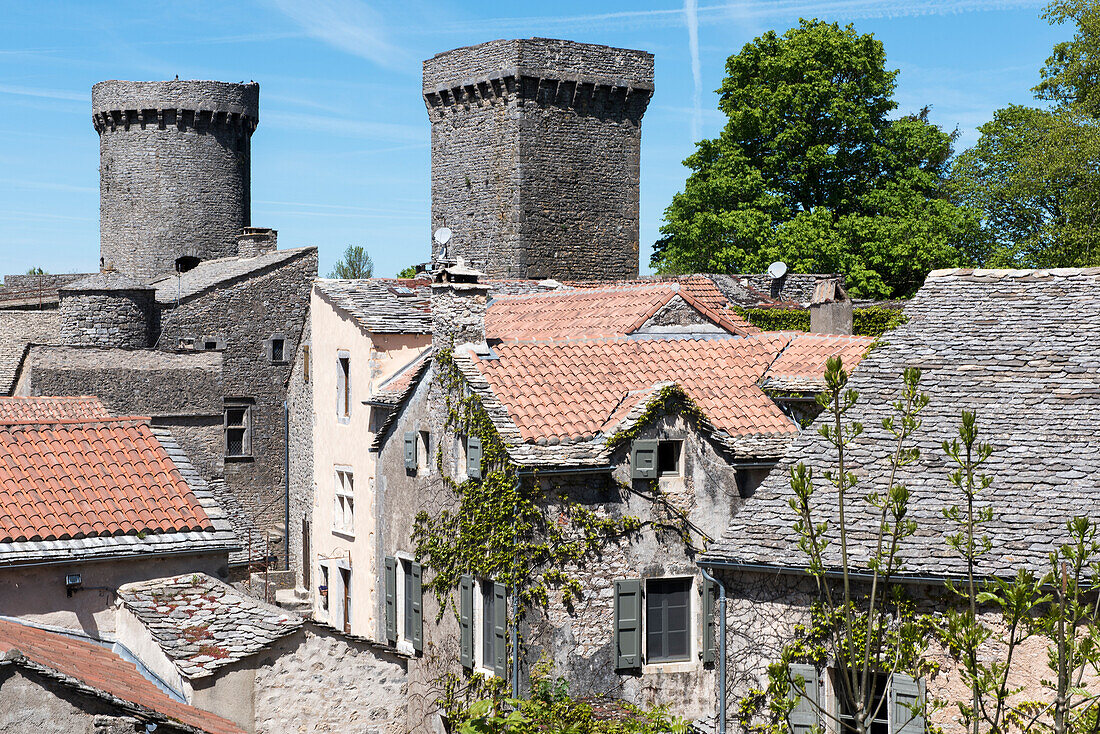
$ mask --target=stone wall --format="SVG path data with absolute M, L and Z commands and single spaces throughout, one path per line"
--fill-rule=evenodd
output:
M 252 515 L 257 535 L 272 528 L 281 534 L 285 523 L 286 502 L 284 478 L 284 406 L 293 363 L 307 319 L 311 283 L 317 272 L 317 250 L 310 249 L 279 267 L 242 281 L 232 281 L 175 304 L 162 304 L 160 348 L 173 349 L 183 341 L 212 333 L 225 334 L 225 345 L 221 352 L 221 390 L 216 399 L 216 414 L 221 417 L 224 398 L 252 399 L 251 457 L 224 460 L 225 486 Z M 276 334 L 285 339 L 283 361 L 272 362 L 267 341 Z M 281 568 L 285 560 L 285 544 L 272 548 Z
M 749 274 L 740 274 L 731 276 L 740 280 L 745 284 L 776 300 L 806 304 L 812 300 L 817 281 L 824 279 L 838 279 L 844 286 L 844 276 L 839 274 L 805 274 L 788 272 L 783 278 L 773 279 L 767 273 Z
M 640 123 L 653 90 L 653 58 L 649 53 L 549 39 L 526 39 L 492 42 L 446 52 L 424 62 L 424 98 L 432 125 L 432 228 L 447 226 L 454 232 L 447 254 L 464 256 L 492 277 L 551 278 L 576 280 L 633 278 L 638 275 Z M 442 254 L 436 245 L 432 256 Z
M 353 640 L 316 625 L 308 624 L 302 631 L 276 642 L 259 654 L 255 674 L 255 733 L 260 734 L 283 734 L 291 732 L 362 732 L 366 734 L 400 734 L 405 717 L 406 660 L 368 643 Z
M 432 332 L 433 346 L 436 352 L 468 344 L 480 345 L 485 343 L 485 315 L 489 298 L 489 285 L 473 283 L 435 283 L 432 287 L 431 305 L 433 320 Z
M 312 364 L 307 364 L 307 360 L 313 361 L 312 351 L 306 348 L 310 343 L 310 321 L 307 319 L 288 384 L 287 399 L 289 414 L 290 515 L 289 550 L 292 568 L 296 570 L 296 585 L 308 589 L 313 585 L 304 583 L 303 571 L 311 561 L 303 555 L 304 522 L 312 524 L 312 511 L 315 491 L 314 482 L 313 443 L 315 417 L 313 407 Z
M 42 675 L 7 666 L 0 666 L 0 734 L 103 734 L 133 734 L 137 720 L 122 713 L 120 709 L 98 698 L 79 694 Z
M 107 81 L 92 87 L 93 121 L 100 138 L 101 266 L 111 266 L 128 276 L 145 279 L 174 270 L 176 258 L 187 256 L 203 260 L 236 255 L 235 236 L 250 223 L 250 138 L 258 120 L 258 85 L 201 81 L 148 82 Z
M 64 345 L 78 347 L 116 347 L 130 349 L 143 349 L 150 346 L 155 330 L 155 310 L 153 306 L 153 289 L 129 291 L 97 291 L 62 292 L 60 300 L 60 340 Z

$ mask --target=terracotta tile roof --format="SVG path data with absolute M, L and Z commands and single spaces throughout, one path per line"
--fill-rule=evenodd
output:
M 168 453 L 143 418 L 114 418 L 93 420 L 62 420 L 47 424 L 39 422 L 10 422 L 0 426 L 0 543 L 154 533 L 171 533 L 214 529 L 209 517 Z
M 27 421 L 47 421 L 63 419 L 110 418 L 110 412 L 96 396 L 64 396 L 62 397 L 0 397 L 0 423 Z
M 816 391 L 824 388 L 823 378 L 826 360 L 830 357 L 839 356 L 848 370 L 858 364 L 874 341 L 874 337 L 813 334 L 798 332 L 784 333 L 790 340 L 766 372 L 761 386 L 775 390 Z
M 301 617 L 242 594 L 232 587 L 205 574 L 187 574 L 127 584 L 118 589 L 118 598 L 148 629 L 155 642 L 172 661 L 183 676 L 191 680 L 210 676 L 219 668 L 256 653 L 271 643 L 297 630 L 304 623 Z
M 25 666 L 70 686 L 117 704 L 146 720 L 150 720 L 170 731 L 198 731 L 210 734 L 243 734 L 243 730 L 227 719 L 172 699 L 159 688 L 140 674 L 134 664 L 124 660 L 109 649 L 88 641 L 0 619 L 0 662 Z
M 486 336 L 491 339 L 519 339 L 621 336 L 636 332 L 651 318 L 678 296 L 709 321 L 731 333 L 746 334 L 758 331 L 734 312 L 726 309 L 724 296 L 705 278 L 694 278 L 681 281 L 616 283 L 612 285 L 578 287 L 528 295 L 495 297 L 486 312 Z
M 606 430 L 624 401 L 660 382 L 675 382 L 694 400 L 717 428 L 731 435 L 795 433 L 797 428 L 757 385 L 788 337 L 763 335 L 749 338 L 628 338 L 506 343 L 496 346 L 497 359 L 472 358 L 518 428 L 524 441 L 580 440 Z

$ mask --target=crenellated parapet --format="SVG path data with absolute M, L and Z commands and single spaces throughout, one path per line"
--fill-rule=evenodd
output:
M 111 132 L 118 130 L 128 131 L 133 125 L 142 129 L 152 127 L 164 130 L 170 127 L 181 131 L 190 129 L 200 131 L 220 127 L 251 135 L 257 126 L 257 122 L 254 118 L 238 113 L 214 110 L 154 109 L 142 109 L 138 110 L 113 110 L 93 113 L 93 126 L 98 133 Z

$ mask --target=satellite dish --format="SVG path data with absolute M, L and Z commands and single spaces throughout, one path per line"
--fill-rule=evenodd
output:
M 776 261 L 769 265 L 767 272 L 768 274 L 773 280 L 781 278 L 788 272 L 788 267 L 784 262 Z
M 433 237 L 436 243 L 441 246 L 444 246 L 448 243 L 452 236 L 452 231 L 447 227 L 442 227 L 435 230 Z

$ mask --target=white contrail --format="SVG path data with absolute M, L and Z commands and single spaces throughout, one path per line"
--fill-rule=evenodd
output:
M 700 55 L 699 50 L 697 0 L 684 0 L 684 12 L 685 22 L 688 31 L 689 47 L 694 88 L 693 98 L 692 141 L 699 141 L 701 137 L 702 115 L 702 87 Z

